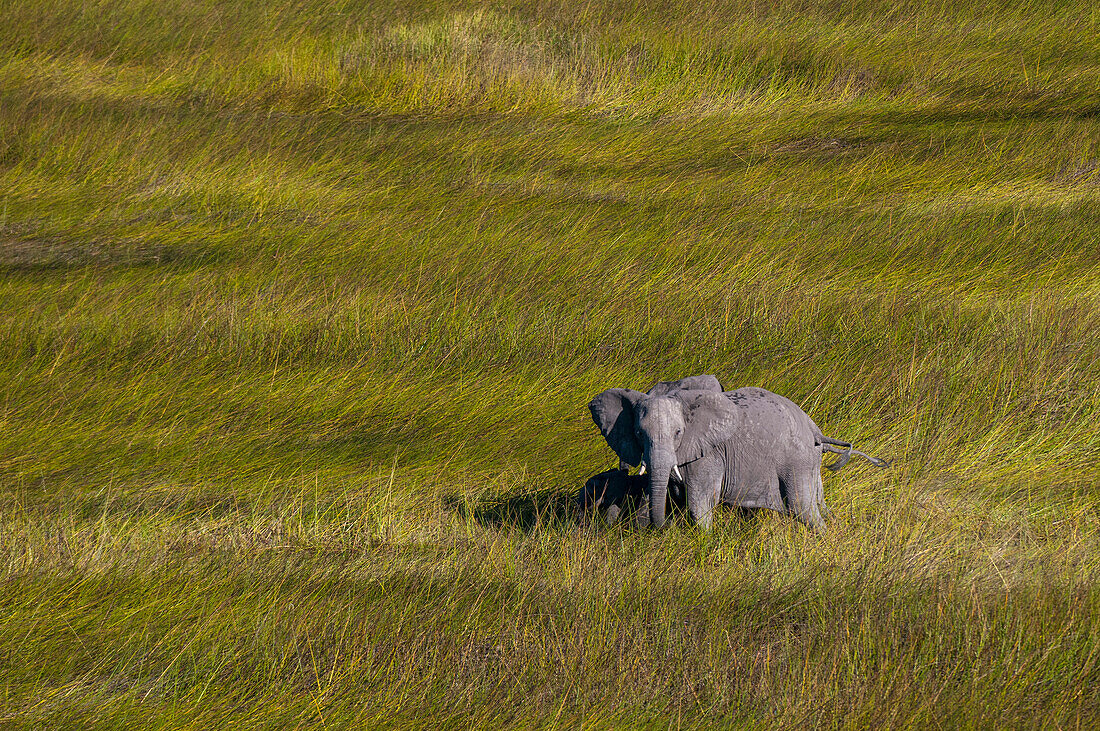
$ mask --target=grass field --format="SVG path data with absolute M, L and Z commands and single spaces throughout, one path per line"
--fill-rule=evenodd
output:
M 505 727 L 1088 728 L 1100 723 L 1100 10 L 1095 3 L 636 0 L 455 2 L 350 1 L 14 0 L 0 8 L 0 727 L 479 728 Z M 678 520 L 664 532 L 577 526 L 568 505 L 585 478 L 614 464 L 585 407 L 597 391 L 710 372 L 730 387 L 756 384 L 792 397 L 829 433 L 896 462 L 887 472 L 857 463 L 825 482 L 833 520 L 822 538 L 779 514 L 722 514 L 707 535 Z

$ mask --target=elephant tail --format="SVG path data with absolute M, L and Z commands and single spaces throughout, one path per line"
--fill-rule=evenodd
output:
M 853 448 L 850 443 L 819 435 L 818 440 L 822 447 L 823 451 L 840 455 L 838 459 L 831 464 L 826 465 L 826 468 L 832 472 L 838 472 L 846 465 L 853 455 L 863 457 L 877 467 L 885 468 L 890 466 L 890 461 L 871 456 Z

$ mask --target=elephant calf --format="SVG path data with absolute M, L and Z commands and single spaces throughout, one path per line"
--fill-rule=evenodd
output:
M 623 511 L 636 513 L 640 525 L 649 525 L 649 505 L 647 493 L 648 478 L 642 475 L 631 475 L 626 469 L 610 469 L 590 477 L 576 496 L 575 505 L 580 519 L 585 522 L 593 512 L 602 513 L 607 523 L 613 526 L 622 516 Z M 674 487 L 670 491 L 673 503 L 682 507 L 682 500 L 677 499 L 683 494 Z

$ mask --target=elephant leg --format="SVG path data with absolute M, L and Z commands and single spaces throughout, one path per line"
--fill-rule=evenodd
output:
M 649 502 L 647 499 L 643 499 L 638 502 L 637 508 L 635 515 L 636 524 L 639 529 L 644 529 L 649 527 L 651 523 Z
M 692 521 L 703 530 L 710 530 L 712 523 L 714 509 L 718 503 L 725 469 L 724 465 L 719 459 L 707 462 L 702 462 L 693 469 L 686 486 L 687 508 Z
M 820 476 L 815 480 L 811 470 L 799 469 L 788 475 L 780 475 L 780 481 L 783 485 L 786 499 L 788 512 L 812 530 L 819 533 L 824 531 L 826 526 L 819 509 L 822 504 L 820 488 Z
M 605 516 L 605 520 L 608 525 L 613 525 L 617 523 L 621 513 L 621 507 L 617 503 L 608 507 Z
M 830 518 L 832 514 L 825 501 L 822 479 L 821 469 L 819 465 L 813 471 L 813 477 L 815 488 L 816 501 L 822 516 L 826 518 Z

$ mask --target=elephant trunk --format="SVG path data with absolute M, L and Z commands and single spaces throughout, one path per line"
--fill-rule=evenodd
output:
M 662 451 L 654 451 L 647 455 L 646 461 L 649 478 L 648 490 L 650 511 L 650 520 L 655 527 L 662 528 L 665 522 L 668 484 L 671 472 L 676 466 L 676 459 L 674 453 Z

